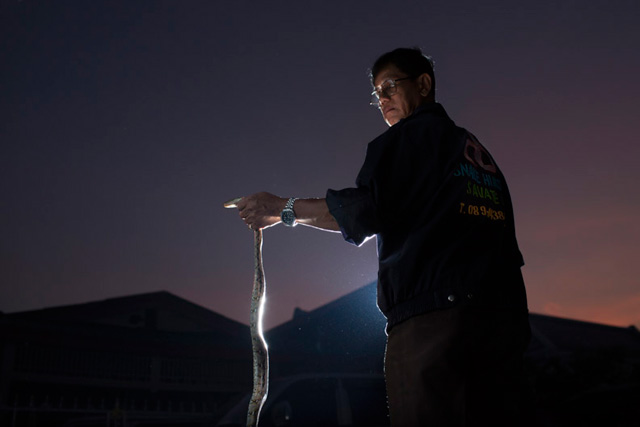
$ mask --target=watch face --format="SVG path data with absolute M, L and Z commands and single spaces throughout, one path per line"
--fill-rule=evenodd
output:
M 281 218 L 282 221 L 285 225 L 292 226 L 295 224 L 295 215 L 293 210 L 289 209 L 285 209 L 282 213 Z

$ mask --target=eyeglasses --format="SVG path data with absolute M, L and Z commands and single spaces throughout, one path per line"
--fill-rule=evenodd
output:
M 397 92 L 397 83 L 401 81 L 414 78 L 410 76 L 411 77 L 407 77 L 396 79 L 388 79 L 384 81 L 379 85 L 375 87 L 371 95 L 370 105 L 375 107 L 379 107 L 379 103 L 380 97 L 384 96 L 388 98 L 396 94 Z

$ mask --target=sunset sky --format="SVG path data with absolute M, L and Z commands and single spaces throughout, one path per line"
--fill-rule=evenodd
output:
M 368 68 L 379 55 L 400 46 L 419 46 L 436 60 L 437 97 L 457 124 L 471 130 L 491 152 L 505 174 L 514 202 L 518 240 L 527 265 L 523 268 L 531 312 L 624 326 L 640 325 L 640 166 L 640 54 L 640 4 L 637 0 L 579 1 L 295 1 L 77 1 L 1 0 L 0 15 L 0 312 L 14 312 L 164 290 L 247 324 L 253 270 L 252 235 L 233 211 L 222 209 L 225 200 L 263 190 L 287 197 L 323 197 L 327 188 L 352 187 L 368 142 L 387 128 L 377 110 L 369 106 Z M 265 231 L 264 253 L 267 284 L 266 328 L 290 319 L 295 307 L 311 310 L 376 280 L 377 268 L 375 241 L 356 249 L 337 234 L 278 226 Z

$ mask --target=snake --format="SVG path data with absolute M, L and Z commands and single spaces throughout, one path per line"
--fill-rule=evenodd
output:
M 248 407 L 247 418 L 247 427 L 257 427 L 261 409 L 267 397 L 269 384 L 269 366 L 268 347 L 264 337 L 262 323 L 264 308 L 266 285 L 262 255 L 263 237 L 262 229 L 256 229 L 254 233 L 254 277 L 250 310 L 250 332 L 252 344 L 253 366 L 253 388 Z M 238 202 L 243 198 L 235 198 L 224 203 L 224 208 L 236 208 Z

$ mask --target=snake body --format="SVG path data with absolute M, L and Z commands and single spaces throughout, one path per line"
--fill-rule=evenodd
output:
M 268 349 L 263 333 L 262 322 L 266 286 L 262 255 L 262 244 L 263 240 L 262 229 L 254 230 L 254 278 L 250 311 L 250 331 L 252 343 L 253 361 L 253 389 L 247 412 L 247 427 L 258 427 L 260 411 L 267 397 L 268 391 L 269 364 Z M 239 198 L 228 201 L 223 206 L 227 208 L 233 208 L 240 199 Z
M 253 390 L 248 410 L 247 419 L 247 427 L 257 426 L 261 408 L 266 399 L 268 391 L 268 379 L 269 369 L 268 348 L 263 335 L 262 324 L 263 309 L 265 298 L 265 281 L 262 257 L 262 230 L 254 230 L 254 280 L 251 303 L 250 314 L 250 326 L 253 355 Z

